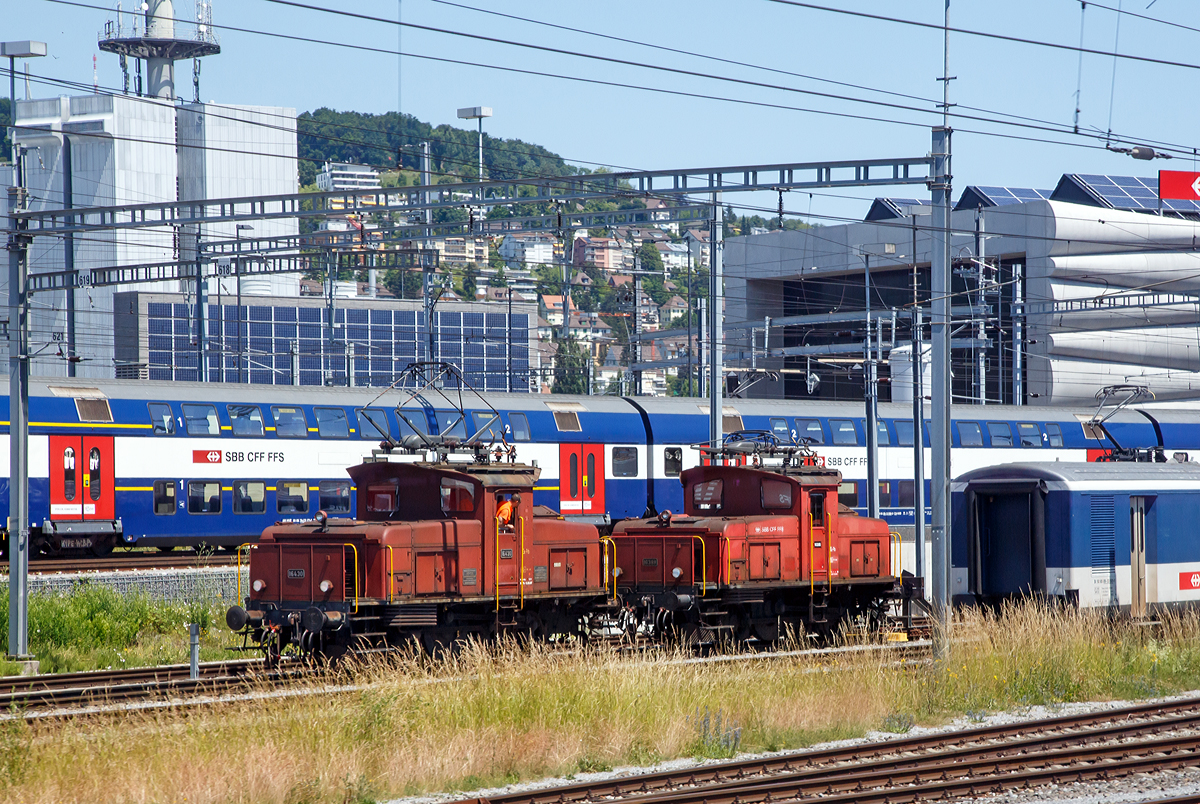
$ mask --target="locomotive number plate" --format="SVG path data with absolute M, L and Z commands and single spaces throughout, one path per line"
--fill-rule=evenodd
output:
M 658 567 L 658 558 L 644 558 L 642 562 L 644 567 Z
M 502 549 L 500 553 L 501 559 L 512 559 L 514 554 L 512 549 Z
M 295 579 L 301 579 L 305 577 L 305 569 L 289 569 L 287 572 L 288 578 Z

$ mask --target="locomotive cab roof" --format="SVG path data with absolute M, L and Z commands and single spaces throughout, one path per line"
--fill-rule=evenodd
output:
M 686 514 L 693 516 L 710 516 L 718 512 L 722 516 L 750 516 L 781 513 L 795 508 L 801 493 L 808 491 L 824 491 L 835 494 L 841 479 L 840 471 L 815 466 L 791 466 L 786 469 L 739 466 L 700 466 L 683 471 L 679 477 L 685 489 L 684 500 Z
M 358 490 L 358 520 L 419 520 L 462 517 L 477 518 L 482 514 L 484 498 L 493 490 L 531 493 L 541 472 L 540 468 L 524 464 L 371 461 L 347 469 Z

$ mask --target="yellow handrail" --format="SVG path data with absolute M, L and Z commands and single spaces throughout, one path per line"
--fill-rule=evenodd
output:
M 519 545 L 520 553 L 518 583 L 518 590 L 519 606 L 523 609 L 524 589 L 524 558 L 525 554 L 524 547 L 524 518 L 518 515 L 517 520 L 519 524 Z
M 830 511 L 826 516 L 825 538 L 827 551 L 827 561 L 826 570 L 827 580 L 831 588 L 833 575 L 832 564 L 832 547 L 833 541 L 832 514 Z
M 892 538 L 893 546 L 892 564 L 889 568 L 892 576 L 899 577 L 900 573 L 897 571 L 902 563 L 902 535 L 897 532 L 889 532 Z
M 500 547 L 499 540 L 501 527 L 499 517 L 494 517 L 495 529 L 495 535 L 494 539 L 495 545 L 495 568 L 494 581 L 495 603 L 497 610 L 499 610 L 500 604 Z
M 249 567 L 248 553 L 251 547 L 250 543 L 246 543 L 236 547 L 237 575 L 237 600 L 239 604 L 243 601 L 241 590 L 241 556 L 244 548 L 247 553 L 247 567 Z
M 348 547 L 352 549 L 354 556 L 354 608 L 353 613 L 358 613 L 359 605 L 359 582 L 357 569 L 358 567 L 358 555 L 356 545 L 349 543 L 345 543 L 342 547 Z
M 701 536 L 694 534 L 690 537 L 694 540 L 699 539 L 702 550 L 702 562 L 701 560 L 702 575 L 701 596 L 705 596 L 706 590 L 706 548 L 704 540 Z M 694 585 L 694 556 L 693 554 L 692 581 Z
M 389 603 L 394 602 L 394 551 L 392 545 L 387 545 L 388 555 L 389 579 L 388 593 L 387 598 Z
M 726 575 L 725 582 L 728 587 L 732 582 L 731 573 L 731 554 L 732 550 L 730 537 L 723 534 L 721 538 L 724 540 L 726 546 L 725 550 L 726 556 Z M 718 577 L 718 585 L 720 581 Z
M 608 585 L 611 572 L 608 557 L 608 545 L 612 545 L 613 561 L 613 568 L 615 568 L 617 546 L 616 541 L 606 536 L 600 538 L 600 542 L 602 553 L 603 580 L 605 595 L 608 593 Z M 612 597 L 614 604 L 617 599 L 617 578 L 612 576 Z

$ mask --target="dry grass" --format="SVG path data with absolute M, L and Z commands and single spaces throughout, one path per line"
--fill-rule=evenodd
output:
M 1200 620 L 1193 614 L 1173 616 L 1154 641 L 1136 627 L 1098 617 L 1023 605 L 999 618 L 970 613 L 955 627 L 955 650 L 944 666 L 900 670 L 865 656 L 844 659 L 834 672 L 816 672 L 808 661 L 702 664 L 669 664 L 666 656 L 625 658 L 601 651 L 566 653 L 546 647 L 468 648 L 451 660 L 434 664 L 415 656 L 398 657 L 346 671 L 353 680 L 370 686 L 361 692 L 232 705 L 186 712 L 155 712 L 53 725 L 0 727 L 0 797 L 11 802 L 353 802 L 440 790 L 462 790 L 552 774 L 569 774 L 680 756 L 727 756 L 739 738 L 742 751 L 793 748 L 886 727 L 900 732 L 912 722 L 931 723 L 966 713 L 1073 700 L 1150 696 L 1193 687 L 1200 664 Z

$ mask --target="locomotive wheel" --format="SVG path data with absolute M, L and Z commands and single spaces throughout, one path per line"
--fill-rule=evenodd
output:
M 91 548 L 91 553 L 97 557 L 103 557 L 109 555 L 113 550 L 113 542 L 110 540 L 103 540 L 93 544 Z

